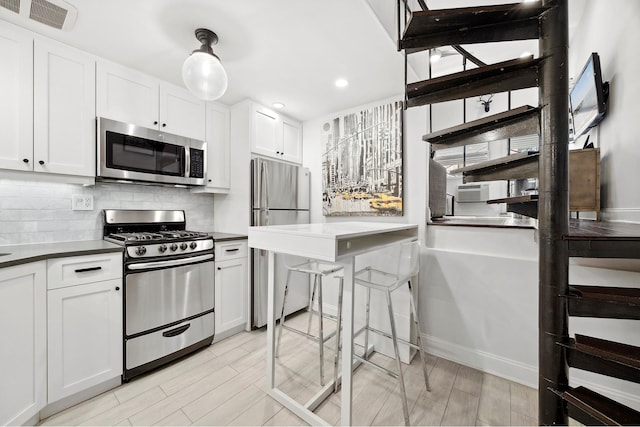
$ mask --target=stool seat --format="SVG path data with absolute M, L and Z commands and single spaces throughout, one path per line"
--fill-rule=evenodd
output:
M 318 261 L 309 261 L 303 263 L 288 267 L 288 270 L 293 271 L 310 274 L 318 274 L 322 275 L 327 276 L 331 274 L 342 270 L 344 268 L 341 266 L 336 264 L 326 263 Z
M 340 346 L 341 315 L 342 307 L 343 283 L 343 266 L 314 260 L 287 267 L 287 275 L 284 292 L 281 316 L 276 345 L 276 357 L 279 357 L 280 342 L 283 329 L 289 330 L 319 343 L 320 374 L 320 384 L 324 387 L 324 342 L 336 335 L 336 346 L 334 358 L 334 391 L 337 391 L 337 375 Z M 293 272 L 311 275 L 314 277 L 313 288 L 310 299 L 308 310 L 310 314 L 306 333 L 295 328 L 285 325 L 285 307 L 288 291 L 290 277 Z M 322 278 L 330 275 L 339 279 L 338 300 L 337 316 L 332 316 L 323 312 L 322 290 L 323 286 Z M 323 318 L 337 319 L 336 330 L 329 334 L 324 333 Z M 317 336 L 310 333 L 311 327 L 311 314 L 317 314 L 319 330 Z M 313 310 L 313 304 L 317 299 L 318 310 Z

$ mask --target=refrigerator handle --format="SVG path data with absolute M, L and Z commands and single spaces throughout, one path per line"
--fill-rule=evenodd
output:
M 263 225 L 269 225 L 269 187 L 268 174 L 266 171 L 266 164 L 262 162 L 262 170 L 263 176 L 262 183 L 264 187 L 264 194 L 265 198 L 263 206 L 265 214 L 265 220 Z
M 265 171 L 266 167 L 264 162 L 260 162 L 260 179 L 259 192 L 258 197 L 260 206 L 259 213 L 259 225 L 261 226 L 268 225 L 268 188 L 267 175 Z M 265 256 L 267 252 L 263 249 L 259 250 L 259 256 Z

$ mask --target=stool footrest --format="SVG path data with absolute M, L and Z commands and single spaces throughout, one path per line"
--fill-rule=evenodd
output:
M 354 354 L 354 359 L 363 363 L 369 366 L 371 366 L 388 375 L 392 377 L 397 380 L 399 378 L 399 374 L 388 369 L 382 366 L 360 356 Z
M 287 330 L 298 334 L 306 337 L 317 342 L 319 341 L 319 337 L 299 330 L 295 328 L 291 327 L 287 325 L 282 325 L 281 327 Z M 331 331 L 333 332 L 327 334 L 323 336 L 323 342 L 325 342 L 334 336 L 335 336 L 336 332 L 337 331 Z
M 359 334 L 360 334 L 366 330 L 376 333 L 385 337 L 389 339 L 393 339 L 392 335 L 383 331 L 377 329 L 370 326 L 369 327 L 365 326 L 361 328 L 361 329 L 354 333 L 354 338 Z M 421 349 L 418 345 L 411 342 L 403 339 L 401 338 L 397 338 L 397 341 L 401 343 L 405 344 L 414 349 L 419 350 Z

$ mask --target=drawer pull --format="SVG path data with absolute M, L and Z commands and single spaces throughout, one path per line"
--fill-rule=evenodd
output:
M 234 248 L 236 249 L 226 249 L 225 252 L 234 252 L 239 251 L 239 248 Z
M 102 269 L 101 265 L 97 267 L 93 267 L 78 269 L 75 270 L 76 273 L 80 273 L 93 271 L 97 271 Z
M 187 324 L 176 328 L 162 333 L 163 337 L 171 337 L 179 335 L 185 332 L 190 326 L 190 324 Z

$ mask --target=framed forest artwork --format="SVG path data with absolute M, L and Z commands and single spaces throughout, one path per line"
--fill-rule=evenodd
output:
M 322 152 L 322 182 L 323 212 L 325 216 L 403 216 L 403 101 L 395 101 L 338 117 L 324 123 L 321 130 L 321 142 L 324 146 Z

